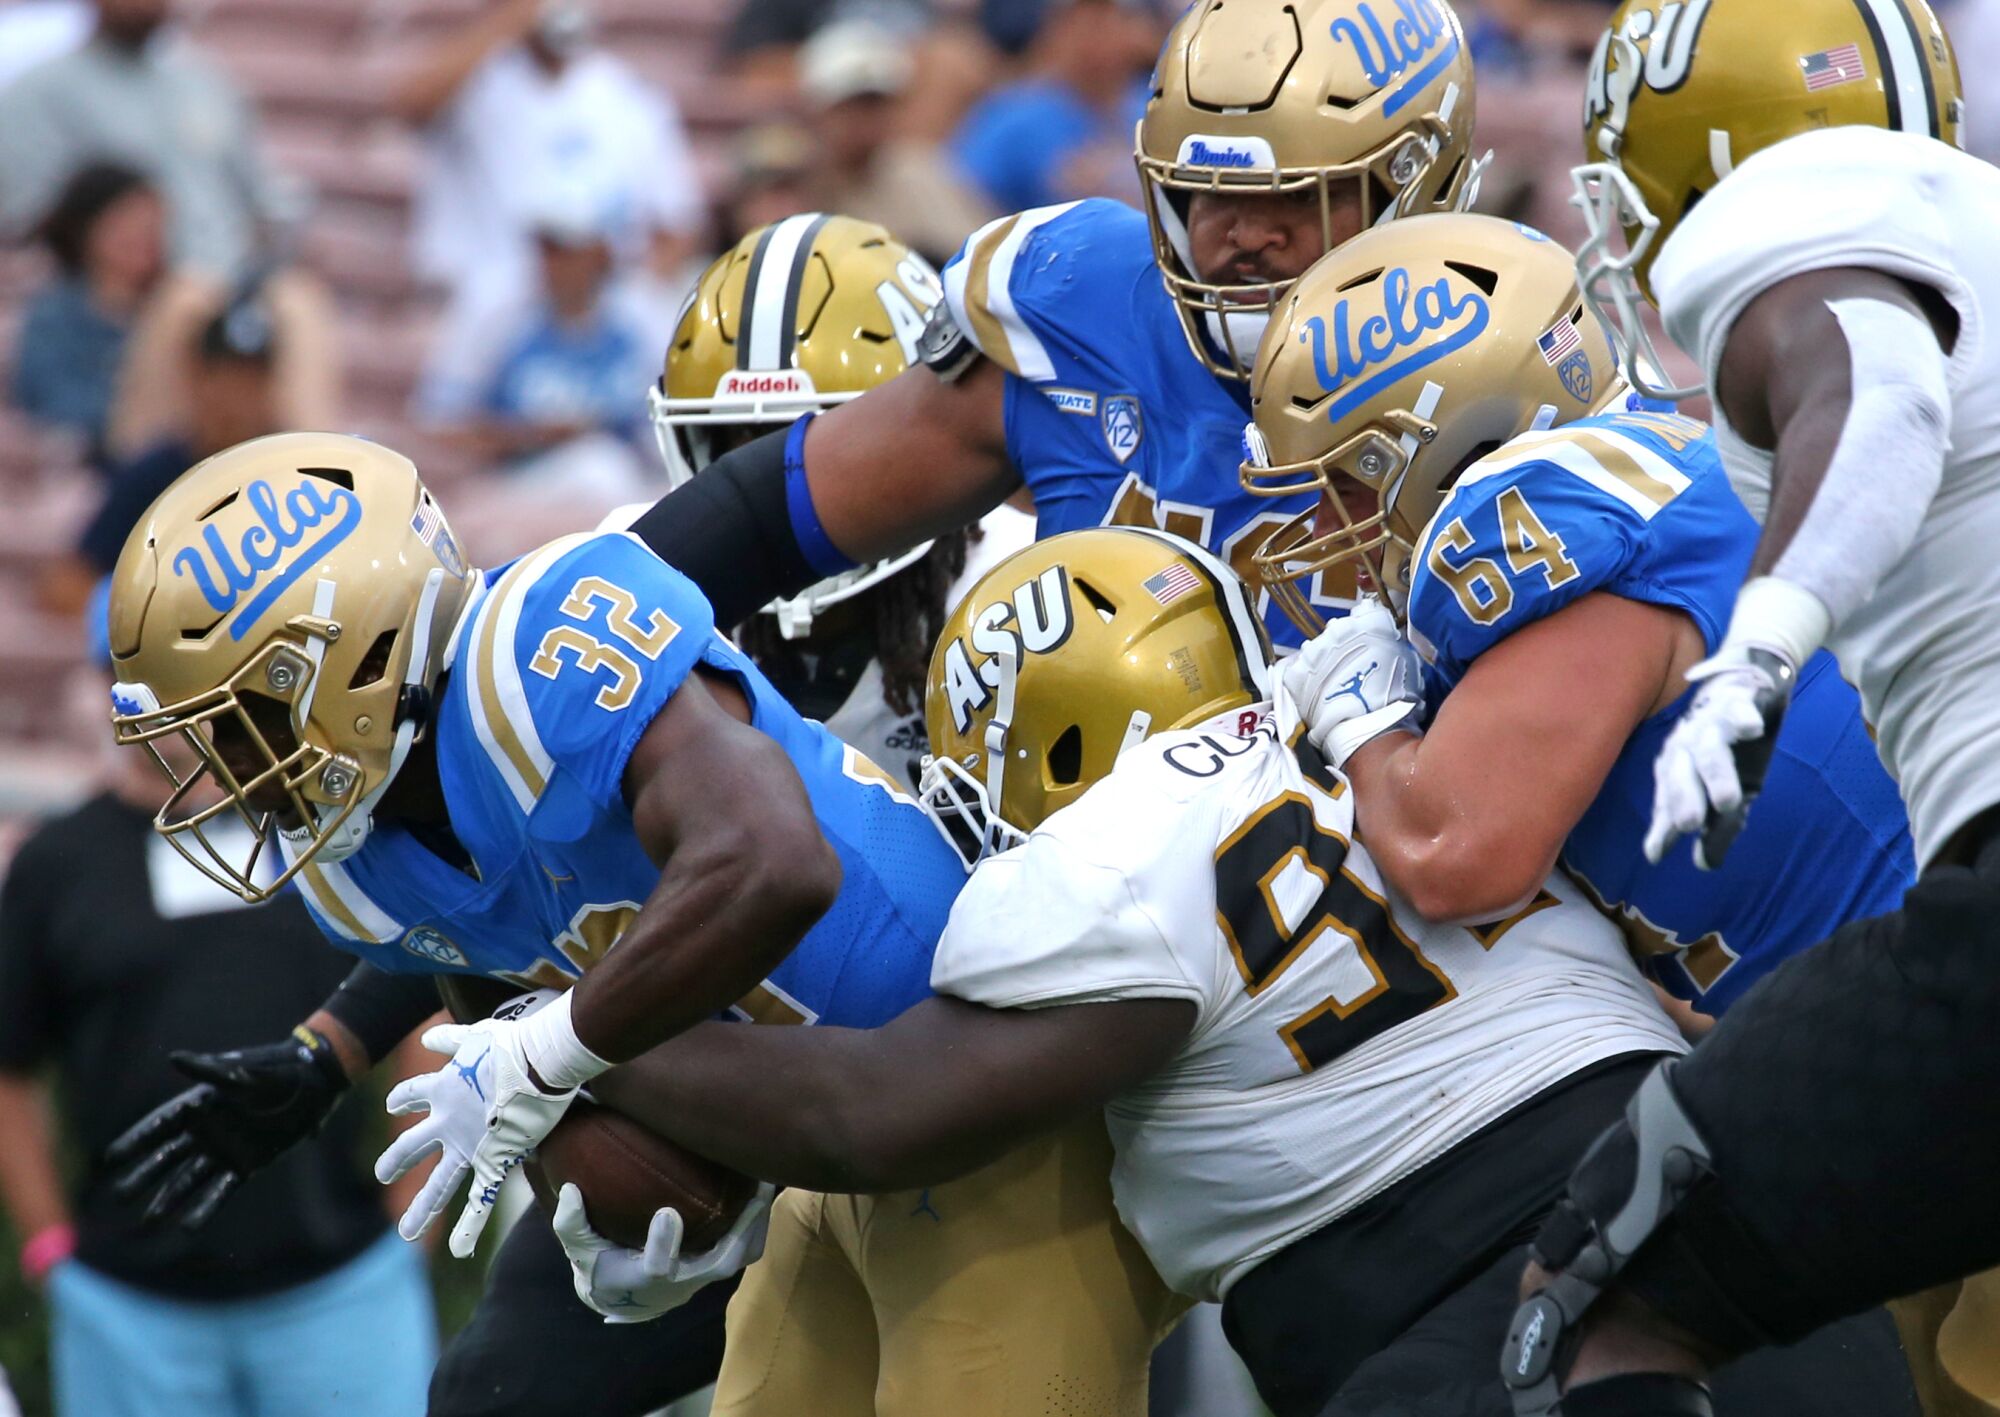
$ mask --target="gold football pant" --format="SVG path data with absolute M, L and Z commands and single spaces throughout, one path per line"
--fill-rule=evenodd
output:
M 1989 1271 L 1893 1302 L 1888 1306 L 1898 1325 L 1925 1417 L 1993 1417 L 2000 1412 L 2000 1271 Z
M 928 1417 L 951 1412 L 996 1417 L 1145 1417 L 1150 1352 L 1189 1306 L 1161 1280 L 1114 1210 L 1109 1183 L 1111 1148 L 1099 1116 L 1038 1140 L 978 1173 L 928 1190 L 863 1197 L 785 1191 L 773 1207 L 766 1249 L 729 1305 L 727 1347 L 712 1412 L 718 1417 Z

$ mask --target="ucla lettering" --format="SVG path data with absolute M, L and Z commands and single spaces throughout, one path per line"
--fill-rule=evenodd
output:
M 1317 315 L 1307 320 L 1299 339 L 1311 345 L 1316 376 L 1326 392 L 1346 391 L 1327 411 L 1328 420 L 1336 422 L 1389 384 L 1463 347 L 1487 328 L 1490 312 L 1486 300 L 1472 289 L 1454 297 L 1449 276 L 1413 291 L 1407 269 L 1389 270 L 1380 283 L 1382 309 L 1352 329 L 1351 300 L 1343 299 L 1335 308 L 1331 321 Z M 1415 352 L 1390 362 L 1402 349 Z M 1354 385 L 1365 373 L 1371 376 Z
M 1415 68 L 1414 76 L 1384 103 L 1384 115 L 1393 117 L 1415 91 L 1431 80 L 1458 53 L 1459 43 L 1456 32 L 1435 0 L 1393 0 L 1398 17 L 1385 27 L 1373 4 L 1363 3 L 1356 7 L 1359 20 L 1344 15 L 1330 23 L 1332 38 L 1352 46 L 1368 80 L 1378 88 L 1384 88 Z
M 199 543 L 178 550 L 170 561 L 177 575 L 189 577 L 210 607 L 220 614 L 234 609 L 245 592 L 257 592 L 229 623 L 230 638 L 238 640 L 263 612 L 322 555 L 344 540 L 360 522 L 361 503 L 352 490 L 314 478 L 304 478 L 284 495 L 282 502 L 268 481 L 258 479 L 245 489 L 244 500 L 258 520 L 241 534 L 233 551 L 215 524 L 205 526 Z M 328 523 L 326 529 L 273 578 L 263 578 L 313 532 Z

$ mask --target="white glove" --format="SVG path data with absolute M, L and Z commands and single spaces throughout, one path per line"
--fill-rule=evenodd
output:
M 647 1322 L 681 1305 L 706 1284 L 729 1277 L 757 1260 L 763 1252 L 774 1187 L 762 1184 L 726 1235 L 704 1254 L 682 1258 L 679 1253 L 684 1224 L 677 1210 L 665 1206 L 654 1214 L 643 1251 L 624 1248 L 596 1233 L 588 1224 L 580 1189 L 568 1182 L 561 1189 L 552 1225 L 572 1268 L 575 1291 L 583 1302 L 613 1324 Z
M 549 1005 L 515 1019 L 490 1019 L 469 1025 L 442 1025 L 425 1032 L 421 1043 L 432 1051 L 451 1055 L 451 1062 L 435 1073 L 406 1080 L 388 1094 L 388 1110 L 395 1115 L 421 1110 L 431 1115 L 398 1136 L 376 1161 L 376 1176 L 385 1184 L 397 1178 L 434 1146 L 444 1152 L 436 1169 L 398 1224 L 398 1231 L 407 1241 L 420 1237 L 470 1174 L 470 1195 L 448 1242 L 453 1256 L 469 1258 L 497 1200 L 502 1180 L 561 1120 L 582 1082 L 609 1067 L 577 1041 L 569 1019 L 570 993 Z M 547 1090 L 533 1080 L 538 1076 L 551 1085 Z
M 1700 831 L 1693 853 L 1696 866 L 1708 870 L 1720 864 L 1762 785 L 1775 737 L 1789 699 L 1795 671 L 1782 657 L 1758 647 L 1728 647 L 1692 668 L 1685 677 L 1701 687 L 1666 740 L 1655 763 L 1655 801 L 1643 849 L 1648 860 L 1657 864 L 1678 836 Z
M 1334 621 L 1283 665 L 1283 684 L 1306 725 L 1309 740 L 1337 770 L 1356 750 L 1379 735 L 1396 730 L 1416 732 L 1424 703 L 1421 661 L 1400 632 L 1392 614 L 1377 597 L 1364 597 L 1345 618 Z

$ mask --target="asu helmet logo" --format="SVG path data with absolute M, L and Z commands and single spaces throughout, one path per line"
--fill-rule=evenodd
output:
M 1067 571 L 1061 564 L 1044 569 L 1037 577 L 1016 587 L 1008 598 L 991 603 L 970 618 L 968 637 L 952 639 L 944 648 L 942 692 L 959 733 L 969 732 L 974 712 L 986 705 L 1000 685 L 999 655 L 1011 653 L 1017 657 L 1051 652 L 1067 641 L 1074 626 Z M 974 652 L 986 656 L 975 669 L 972 658 Z

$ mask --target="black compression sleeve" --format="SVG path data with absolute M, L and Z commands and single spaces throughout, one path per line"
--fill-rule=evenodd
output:
M 433 976 L 392 974 L 363 961 L 354 968 L 322 1008 L 357 1037 L 371 1062 L 380 1062 L 407 1034 L 440 1009 L 440 999 Z
M 659 556 L 691 579 L 710 601 L 718 626 L 738 625 L 776 596 L 793 594 L 819 578 L 802 553 L 792 529 L 787 500 L 785 456 L 788 430 L 779 430 L 723 455 L 690 481 L 666 495 L 630 528 Z

